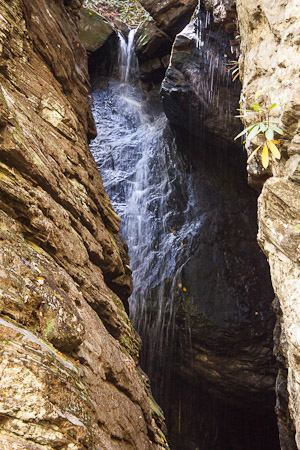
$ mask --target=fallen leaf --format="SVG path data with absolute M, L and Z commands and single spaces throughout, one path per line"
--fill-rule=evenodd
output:
M 45 281 L 43 277 L 37 277 L 37 282 L 41 285 L 43 285 Z

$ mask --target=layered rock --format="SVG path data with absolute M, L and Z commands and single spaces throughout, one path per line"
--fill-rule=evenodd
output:
M 297 447 L 300 448 L 300 427 L 299 416 L 300 394 L 298 381 L 300 372 L 299 365 L 299 313 L 298 301 L 300 294 L 300 280 L 299 251 L 300 235 L 295 228 L 300 222 L 299 209 L 300 205 L 299 174 L 300 151 L 299 140 L 300 113 L 299 50 L 300 41 L 299 26 L 299 7 L 296 1 L 269 2 L 262 0 L 238 0 L 237 7 L 240 30 L 242 39 L 240 68 L 243 82 L 241 102 L 242 107 L 249 107 L 257 98 L 258 91 L 261 95 L 260 101 L 268 98 L 268 102 L 275 102 L 280 106 L 272 110 L 271 120 L 279 121 L 284 132 L 281 142 L 281 161 L 271 164 L 267 170 L 263 169 L 258 158 L 248 166 L 250 182 L 261 186 L 266 178 L 270 177 L 265 183 L 258 203 L 259 223 L 258 240 L 269 261 L 273 287 L 279 301 L 279 310 L 283 313 L 280 320 L 281 328 L 279 349 L 287 368 L 287 388 L 289 395 L 288 406 L 295 426 Z M 279 404 L 278 412 L 280 421 L 281 447 L 285 449 L 294 448 L 290 441 L 291 429 L 287 433 L 284 429 L 282 409 Z M 282 404 L 282 396 L 279 382 L 277 382 L 278 402 Z M 283 379 L 284 369 L 279 372 L 279 379 Z M 284 421 L 288 426 L 288 418 Z
M 164 447 L 164 437 L 153 419 L 161 421 L 159 409 L 154 407 L 147 386 L 147 378 L 137 367 L 140 341 L 125 312 L 132 285 L 126 245 L 118 233 L 120 219 L 114 212 L 88 147 L 88 139 L 96 134 L 88 100 L 89 87 L 85 52 L 79 40 L 78 28 L 80 1 L 26 0 L 0 2 L 0 57 L 0 126 L 1 132 L 0 195 L 1 223 L 0 227 L 1 259 L 0 287 L 1 381 L 0 413 L 1 417 L 0 446 L 8 450 L 17 448 L 28 449 L 53 448 L 78 449 L 143 449 Z

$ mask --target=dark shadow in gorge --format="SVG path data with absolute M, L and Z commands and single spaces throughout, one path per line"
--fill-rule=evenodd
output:
M 181 271 L 180 284 L 186 288 L 186 293 L 179 289 L 174 297 L 174 310 L 167 313 L 166 325 L 160 337 L 164 342 L 161 356 L 152 346 L 155 341 L 154 328 L 139 328 L 144 344 L 142 359 L 143 367 L 150 376 L 155 397 L 165 412 L 171 448 L 175 450 L 274 450 L 279 449 L 278 434 L 275 413 L 275 395 L 274 390 L 276 371 L 275 361 L 272 353 L 273 341 L 272 337 L 275 319 L 271 305 L 273 294 L 267 262 L 256 241 L 256 207 L 257 194 L 248 186 L 245 168 L 245 156 L 239 147 L 226 145 L 214 136 L 194 136 L 177 129 L 177 146 L 183 152 L 186 170 L 191 178 L 194 191 L 194 213 L 204 215 L 201 226 L 189 241 L 189 250 Z M 154 289 L 149 295 L 146 315 L 150 324 L 157 320 L 157 295 Z M 177 195 L 180 204 L 180 189 Z M 172 290 L 172 279 L 168 288 Z
M 239 408 L 219 400 L 212 396 L 204 389 L 189 384 L 184 380 L 175 376 L 172 381 L 172 408 L 167 410 L 166 420 L 169 426 L 170 445 L 172 449 L 191 450 L 270 450 L 279 449 L 278 440 L 276 431 L 277 427 L 275 416 L 271 410 L 263 410 L 257 405 L 256 411 L 247 407 Z M 260 399 L 269 403 L 270 398 Z

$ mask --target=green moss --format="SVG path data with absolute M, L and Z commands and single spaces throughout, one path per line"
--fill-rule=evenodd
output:
M 45 332 L 45 336 L 48 337 L 51 331 L 55 325 L 55 319 L 53 319 L 49 321 L 46 326 Z
M 110 24 L 99 14 L 93 10 L 89 9 L 82 8 L 80 15 L 81 19 L 80 26 L 80 31 L 79 35 L 82 43 L 87 51 L 93 52 L 102 47 L 107 40 L 115 31 L 111 24 Z

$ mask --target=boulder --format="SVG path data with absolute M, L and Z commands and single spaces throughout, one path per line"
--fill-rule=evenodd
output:
M 106 42 L 116 31 L 112 25 L 103 17 L 99 14 L 93 10 L 88 8 L 81 8 L 80 13 L 80 21 L 79 36 L 82 43 L 85 48 L 88 52 L 94 52 L 100 49 Z
M 204 0 L 204 5 L 207 11 L 212 12 L 213 16 L 214 23 L 218 24 L 222 24 L 226 31 L 230 33 L 236 30 L 236 23 L 237 25 L 236 16 L 236 0 Z
M 198 0 L 161 0 L 157 1 L 153 0 L 141 0 L 141 3 L 146 10 L 150 13 L 159 29 L 163 31 L 173 38 L 175 37 L 177 33 L 181 31 L 189 21 L 198 3 Z
M 135 48 L 136 54 L 140 61 L 144 61 L 156 58 L 162 57 L 170 53 L 172 45 L 172 39 L 156 26 L 153 22 L 145 21 L 137 28 L 135 35 Z

